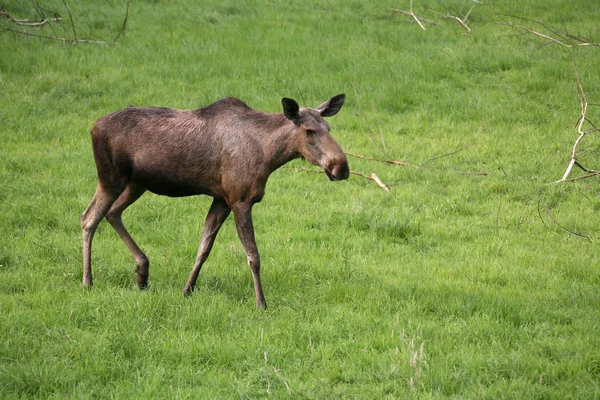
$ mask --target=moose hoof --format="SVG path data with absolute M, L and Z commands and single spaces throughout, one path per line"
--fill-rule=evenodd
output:
M 193 287 L 186 285 L 183 290 L 183 296 L 186 297 L 190 296 L 192 293 L 194 289 Z
M 148 288 L 148 278 L 149 277 L 145 276 L 146 277 L 138 275 L 137 277 L 137 281 L 138 287 L 140 290 L 144 290 Z
M 267 309 L 267 305 L 265 301 L 264 300 L 261 302 L 257 302 L 257 310 L 262 311 L 260 310 L 265 311 Z

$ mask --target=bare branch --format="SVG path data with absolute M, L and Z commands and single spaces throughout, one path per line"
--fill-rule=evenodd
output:
M 600 171 L 598 171 L 585 175 L 577 177 L 565 179 L 566 180 L 560 180 L 563 182 L 567 182 L 585 179 L 592 177 L 598 176 L 600 175 Z
M 569 229 L 563 226 L 559 223 L 556 220 L 552 215 L 549 208 L 546 207 L 546 213 L 549 218 L 559 227 L 569 233 L 576 236 L 585 238 L 589 240 L 591 240 L 592 239 L 588 236 Z
M 31 0 L 31 2 L 36 11 L 42 20 L 47 19 L 45 15 L 45 11 L 51 12 L 53 12 L 47 9 L 46 9 L 39 4 L 38 0 Z M 58 39 L 58 35 L 55 29 L 53 24 L 49 24 L 48 26 L 49 26 L 52 31 L 52 32 L 57 39 Z M 55 13 L 54 11 L 55 15 L 57 15 L 56 11 Z
M 570 174 L 574 166 L 577 166 L 586 172 L 594 174 L 598 173 L 599 171 L 587 168 L 580 163 L 577 159 L 577 149 L 584 136 L 590 133 L 597 132 L 598 128 L 590 121 L 588 120 L 587 115 L 589 105 L 588 101 L 588 97 L 594 94 L 600 84 L 600 81 L 588 95 L 587 95 L 582 85 L 575 57 L 573 54 L 574 73 L 575 71 L 578 95 L 580 99 L 581 107 L 581 115 L 577 123 L 577 131 L 579 135 L 574 144 L 571 153 L 571 159 L 567 168 L 561 179 L 555 182 L 565 182 Z M 594 129 L 584 130 L 583 127 L 587 121 Z
M 505 14 L 498 14 L 510 18 L 519 20 L 542 27 L 547 32 L 545 33 L 535 30 L 530 27 L 525 26 L 506 21 L 498 22 L 500 24 L 520 30 L 526 34 L 532 35 L 543 39 L 551 43 L 557 44 L 564 47 L 572 48 L 582 46 L 593 46 L 600 47 L 600 43 L 591 40 L 580 36 L 574 35 L 565 30 L 566 31 L 561 31 L 543 22 L 537 20 Z
M 63 3 L 66 9 L 70 19 L 74 37 L 74 41 L 77 42 L 77 34 L 76 30 L 75 25 L 72 14 L 71 15 L 70 9 L 67 3 L 66 4 L 66 0 L 63 0 Z
M 426 28 L 419 18 L 415 15 L 413 11 L 412 0 L 410 2 L 410 7 L 409 11 L 407 11 L 396 9 L 390 9 L 389 11 L 405 15 L 412 17 L 421 28 L 422 30 L 426 30 Z M 423 19 L 424 20 L 432 23 L 434 22 L 430 21 Z
M 70 38 L 56 37 L 49 36 L 36 34 L 24 31 L 21 31 L 3 27 L 0 27 L 0 31 L 1 30 L 12 32 L 26 36 L 30 36 L 37 37 L 45 39 L 56 40 L 64 42 L 79 43 L 107 44 L 107 42 L 101 41 L 90 40 L 82 39 L 75 40 Z
M 445 157 L 456 154 L 464 150 L 469 147 L 471 146 L 469 145 L 467 145 L 455 151 L 445 154 L 431 158 L 420 164 L 420 167 L 422 167 L 426 164 L 432 161 Z
M 409 166 L 415 168 L 420 168 L 420 166 L 401 161 L 386 159 L 380 159 L 361 155 L 349 152 L 345 152 L 345 154 L 353 157 L 360 158 L 372 161 L 383 162 L 391 164 Z
M 459 173 L 463 175 L 482 176 L 487 176 L 488 174 L 488 172 L 484 171 L 460 171 Z
M 390 188 L 379 179 L 375 173 L 372 173 L 371 176 L 366 175 L 359 172 L 354 171 L 350 171 L 351 174 L 359 176 L 373 181 L 384 190 L 389 192 Z
M 17 25 L 32 27 L 39 27 L 47 24 L 50 22 L 59 22 L 63 19 L 59 17 L 51 18 L 52 19 L 45 18 L 37 22 L 33 22 L 29 20 L 25 19 L 15 19 L 8 13 L 6 11 L 0 10 L 0 16 L 3 16 L 12 22 Z
M 0 31 L 10 32 L 21 35 L 35 37 L 45 39 L 55 40 L 67 43 L 88 43 L 108 45 L 109 43 L 101 40 L 81 39 L 78 36 L 74 17 L 66 0 L 61 0 L 68 14 L 73 36 L 72 38 L 59 36 L 54 26 L 53 22 L 60 22 L 63 20 L 56 11 L 47 9 L 41 6 L 38 0 L 31 0 L 32 5 L 40 19 L 39 21 L 33 21 L 25 19 L 17 19 L 4 10 L 0 10 L 0 17 L 4 17 L 11 22 L 16 25 L 28 28 L 42 27 L 47 25 L 52 31 L 54 37 L 42 34 L 34 33 L 30 30 L 20 29 L 15 29 L 5 26 L 0 26 Z M 129 8 L 131 0 L 127 0 L 127 5 L 123 22 L 120 30 L 115 37 L 111 44 L 115 44 L 125 30 L 128 19 Z M 50 18 L 46 17 L 46 12 L 54 14 L 54 18 Z
M 130 4 L 130 0 L 127 0 L 127 3 L 126 10 L 123 22 L 121 28 L 113 40 L 113 44 L 117 42 L 120 38 L 123 33 L 125 32 L 126 26 L 128 20 L 128 16 Z
M 471 30 L 468 25 L 467 21 L 470 14 L 476 5 L 474 4 L 470 9 L 466 15 L 461 19 L 461 18 L 455 15 L 450 14 L 449 10 L 446 11 L 446 15 L 436 11 L 431 11 L 433 12 L 438 15 L 439 15 L 444 18 L 449 19 L 453 19 L 457 21 L 467 32 L 471 32 Z
M 379 179 L 375 173 L 373 173 L 369 176 L 357 171 L 350 171 L 350 174 L 362 177 L 366 179 L 374 181 L 376 184 L 386 191 L 390 192 L 390 188 L 384 183 Z M 293 167 L 309 173 L 318 173 L 318 174 L 322 173 L 321 171 L 310 169 L 300 166 L 296 167 Z

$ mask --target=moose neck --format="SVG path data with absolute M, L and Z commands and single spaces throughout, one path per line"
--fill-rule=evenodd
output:
M 300 152 L 299 148 L 301 144 L 296 125 L 285 117 L 282 112 L 278 114 L 270 114 L 269 116 L 273 123 L 278 125 L 270 130 L 269 134 L 265 136 L 266 141 L 263 146 L 266 158 L 270 160 L 269 165 L 270 172 L 274 171 L 288 162 L 292 160 L 300 157 Z

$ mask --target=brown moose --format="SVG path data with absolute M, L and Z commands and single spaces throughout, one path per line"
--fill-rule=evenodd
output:
M 344 103 L 345 95 L 341 93 L 313 109 L 300 107 L 294 99 L 282 98 L 283 113 L 268 114 L 252 109 L 239 99 L 227 98 L 197 110 L 182 110 L 131 106 L 98 119 L 91 132 L 93 151 L 98 174 L 98 183 L 96 192 L 89 206 L 81 216 L 83 239 L 83 287 L 92 286 L 91 251 L 93 236 L 100 221 L 105 217 L 123 240 L 135 258 L 138 286 L 143 289 L 147 286 L 149 271 L 149 260 L 132 238 L 122 223 L 121 213 L 147 190 L 157 194 L 174 197 L 204 194 L 214 198 L 206 219 L 197 256 L 190 276 L 183 290 L 184 295 L 190 294 L 194 287 L 199 273 L 210 252 L 217 234 L 222 224 L 233 210 L 237 231 L 246 253 L 253 278 L 257 308 L 266 308 L 260 277 L 260 259 L 255 240 L 252 218 L 252 206 L 263 198 L 267 181 L 271 173 L 289 161 L 301 157 L 322 168 L 330 180 L 343 180 L 349 178 L 349 168 L 345 154 L 329 133 L 330 127 L 323 118 L 337 114 Z

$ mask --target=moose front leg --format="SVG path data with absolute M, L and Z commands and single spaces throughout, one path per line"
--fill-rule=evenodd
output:
M 235 206 L 233 209 L 237 231 L 240 239 L 247 255 L 248 264 L 252 272 L 257 308 L 259 309 L 263 308 L 266 309 L 267 305 L 263 294 L 261 281 L 260 278 L 260 258 L 256 244 L 252 219 L 252 204 L 242 203 Z
M 214 244 L 215 239 L 220 228 L 229 215 L 231 210 L 224 200 L 215 198 L 206 217 L 205 224 L 203 230 L 200 244 L 195 263 L 189 278 L 183 290 L 184 296 L 188 296 L 193 290 L 200 271 L 202 266 L 208 257 Z

